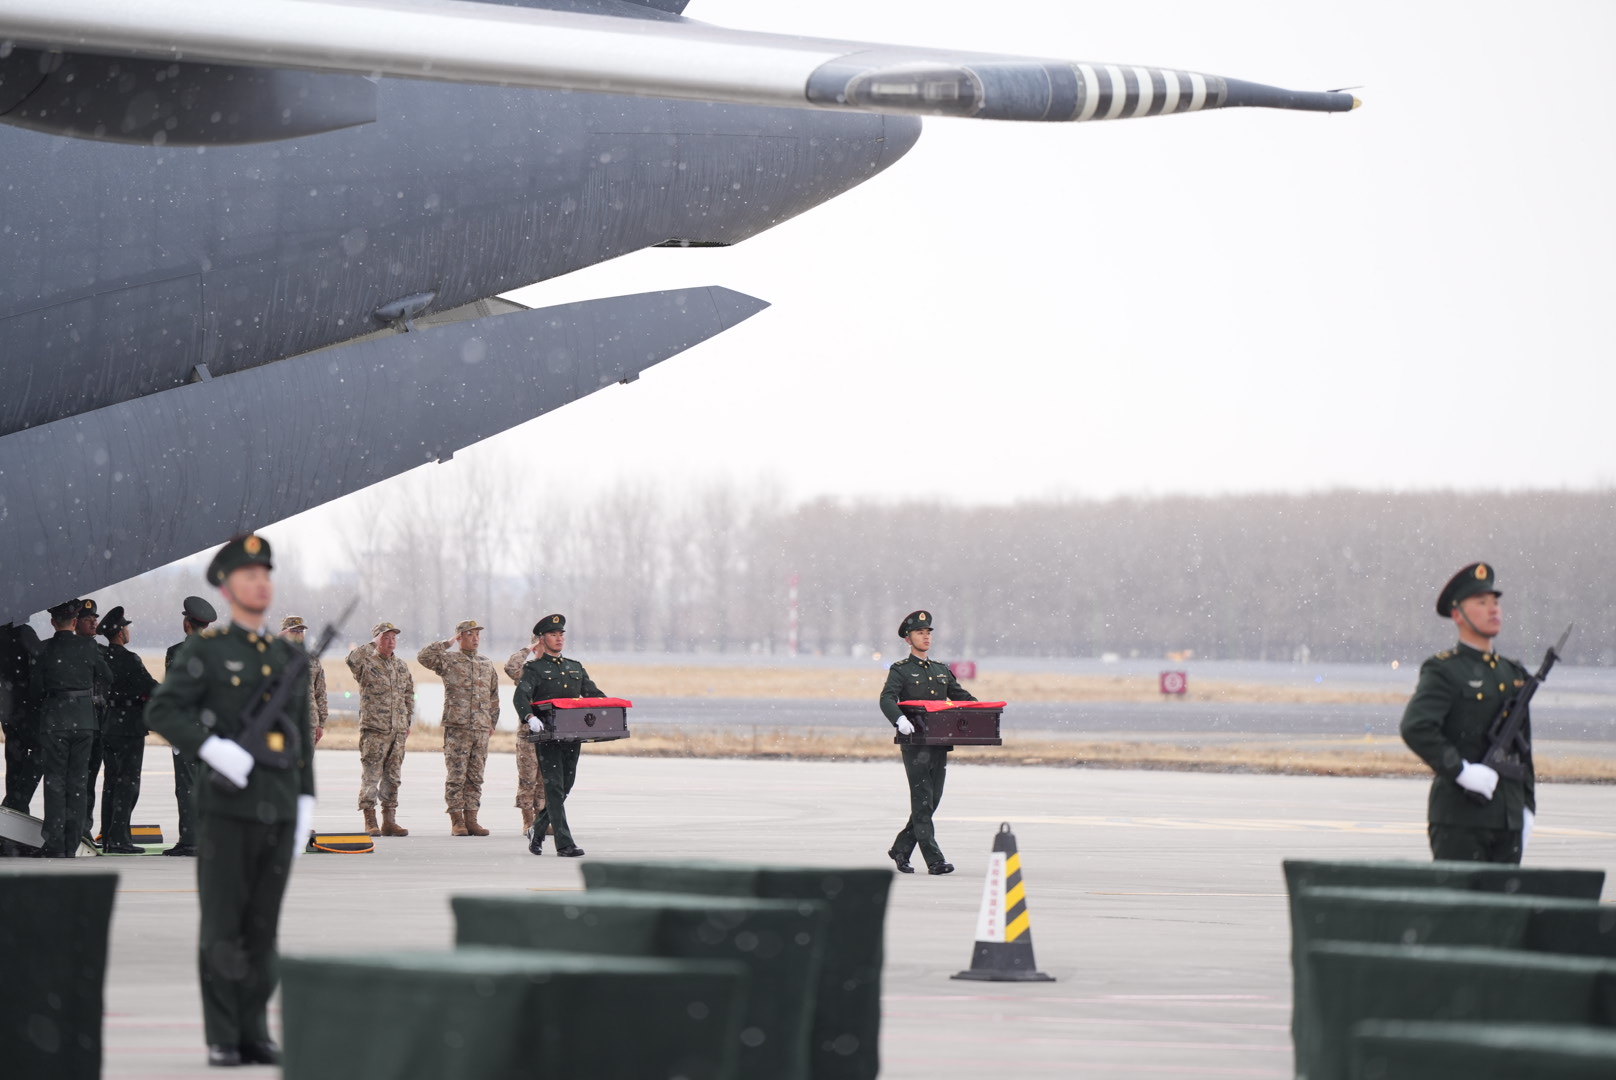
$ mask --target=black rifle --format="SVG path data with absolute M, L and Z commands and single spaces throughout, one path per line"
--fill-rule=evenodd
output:
M 1524 780 L 1531 749 L 1524 730 L 1529 704 L 1536 691 L 1560 657 L 1561 652 L 1575 624 L 1569 626 L 1557 643 L 1547 650 L 1539 670 L 1525 680 L 1524 684 L 1506 698 L 1488 729 L 1488 747 L 1480 763 L 1494 769 L 1500 777 L 1515 780 Z M 1476 792 L 1466 792 L 1470 799 L 1478 805 L 1490 801 Z
M 287 708 L 300 679 L 323 654 L 357 604 L 355 597 L 333 623 L 326 624 L 313 650 L 297 649 L 284 668 L 266 678 L 253 695 L 252 702 L 241 714 L 241 726 L 234 740 L 253 755 L 255 767 L 288 768 L 296 758 L 301 746 L 301 733 L 291 720 Z M 216 770 L 210 774 L 216 786 L 229 791 L 243 790 Z

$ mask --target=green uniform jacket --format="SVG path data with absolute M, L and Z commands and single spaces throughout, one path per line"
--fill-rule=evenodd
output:
M 581 663 L 569 658 L 544 655 L 523 665 L 521 678 L 514 693 L 513 703 L 519 717 L 525 722 L 532 712 L 531 703 L 536 700 L 546 700 L 555 698 L 606 697 L 592 681 Z
M 92 695 L 106 692 L 112 681 L 112 672 L 96 642 L 67 630 L 58 631 L 45 642 L 31 672 L 31 691 L 39 709 L 38 729 L 41 734 L 98 730 L 98 721 Z
M 200 746 L 211 734 L 233 739 L 241 729 L 241 715 L 267 676 L 285 667 L 297 647 L 266 632 L 253 632 L 233 623 L 221 628 L 211 627 L 187 638 L 174 658 L 165 680 L 155 689 L 145 711 L 145 724 L 175 746 L 187 759 L 195 760 Z M 287 708 L 300 735 L 299 753 L 291 766 L 283 770 L 260 765 L 252 769 L 246 789 L 228 791 L 211 781 L 212 769 L 203 761 L 199 766 L 195 797 L 197 812 L 267 823 L 295 820 L 297 795 L 314 795 L 313 742 L 309 719 L 309 699 L 306 673 L 298 682 Z
M 946 663 L 936 660 L 922 659 L 912 654 L 891 666 L 879 699 L 882 712 L 895 727 L 903 712 L 897 702 L 912 700 L 956 700 L 975 701 L 975 696 L 962 688 Z
M 1405 710 L 1400 729 L 1404 741 L 1436 774 L 1429 793 L 1428 819 L 1432 824 L 1511 830 L 1523 828 L 1522 808 L 1535 810 L 1535 775 L 1529 758 L 1524 782 L 1501 778 L 1492 799 L 1478 807 L 1455 782 L 1464 762 L 1479 763 L 1487 750 L 1487 731 L 1506 696 L 1525 684 L 1528 673 L 1518 662 L 1462 644 L 1427 659 L 1421 667 L 1418 685 Z M 1523 730 L 1530 742 L 1529 713 Z
M 153 689 L 158 685 L 142 661 L 135 653 L 123 646 L 113 644 L 107 653 L 112 674 L 107 721 L 102 734 L 115 737 L 142 738 L 148 733 L 144 722 L 144 709 Z

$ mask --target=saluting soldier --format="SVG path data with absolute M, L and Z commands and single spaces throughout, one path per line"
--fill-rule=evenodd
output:
M 112 673 L 103 737 L 105 772 L 102 808 L 103 852 L 107 854 L 142 854 L 144 850 L 132 843 L 131 819 L 139 794 L 147 729 L 144 722 L 145 706 L 157 684 L 141 659 L 129 649 L 131 623 L 121 606 L 110 609 L 100 621 L 97 632 L 108 640 L 107 657 Z
M 545 797 L 536 744 L 518 738 L 515 754 L 518 774 L 518 781 L 515 805 L 521 811 L 523 835 L 528 835 L 539 811 L 545 806 Z M 544 653 L 541 643 L 541 624 L 534 624 L 530 646 L 512 653 L 503 668 L 513 683 L 520 683 L 524 666 Z
M 0 805 L 23 814 L 28 814 L 42 776 L 43 760 L 36 705 L 30 688 L 31 672 L 42 645 L 32 627 L 24 624 L 0 626 L 0 730 L 4 731 L 6 773 L 4 798 Z
M 92 742 L 99 727 L 93 697 L 105 694 L 112 681 L 112 672 L 96 642 L 74 632 L 82 606 L 77 599 L 49 609 L 54 633 L 43 645 L 30 676 L 31 693 L 39 704 L 39 725 L 44 756 L 45 815 L 42 855 L 49 858 L 75 857 L 88 817 L 88 765 Z
M 929 658 L 934 623 L 930 612 L 918 609 L 902 619 L 898 635 L 909 644 L 910 655 L 891 666 L 878 702 L 884 715 L 904 735 L 914 734 L 914 724 L 903 714 L 898 702 L 910 700 L 977 700 L 963 688 L 947 665 Z M 910 793 L 911 815 L 888 852 L 900 873 L 914 873 L 909 859 L 917 844 L 931 875 L 951 874 L 956 868 L 946 860 L 936 838 L 932 817 L 943 796 L 949 746 L 904 746 L 900 748 Z
M 1531 831 L 1535 812 L 1535 776 L 1530 754 L 1523 755 L 1524 779 L 1508 779 L 1480 761 L 1488 749 L 1487 731 L 1507 696 L 1525 685 L 1529 671 L 1519 662 L 1498 655 L 1492 643 L 1503 627 L 1494 566 L 1475 562 L 1460 570 L 1441 590 L 1436 605 L 1438 614 L 1452 621 L 1459 635 L 1456 646 L 1430 657 L 1422 665 L 1416 691 L 1408 703 L 1400 726 L 1404 740 L 1435 772 L 1428 799 L 1428 835 L 1434 859 L 1519 864 Z M 1529 713 L 1521 731 L 1530 745 Z
M 542 728 L 539 718 L 533 715 L 532 702 L 561 698 L 596 698 L 605 696 L 593 682 L 580 662 L 563 656 L 566 620 L 562 614 L 551 614 L 541 619 L 538 624 L 542 654 L 525 665 L 513 698 L 518 717 L 536 733 Z M 545 806 L 538 814 L 530 831 L 529 851 L 540 856 L 547 829 L 553 825 L 557 854 L 566 857 L 582 856 L 585 852 L 575 844 L 566 813 L 566 800 L 574 785 L 582 744 L 576 740 L 551 740 L 538 743 L 538 755 L 546 796 Z
M 309 694 L 311 723 L 314 729 L 314 740 L 316 744 L 322 739 L 329 715 L 329 706 L 326 676 L 320 661 L 316 660 L 311 663 Z M 281 622 L 280 635 L 289 642 L 306 649 L 306 624 L 300 616 L 285 616 Z
M 147 707 L 146 723 L 190 758 L 200 759 L 195 797 L 200 912 L 199 967 L 209 1065 L 279 1064 L 280 1052 L 269 1031 L 267 1009 L 277 981 L 276 954 L 279 915 L 293 857 L 301 849 L 312 822 L 315 787 L 306 677 L 299 678 L 287 706 L 292 735 L 270 731 L 269 749 L 292 751 L 286 767 L 263 766 L 236 738 L 242 734 L 242 715 L 262 690 L 295 657 L 294 646 L 270 633 L 264 619 L 273 599 L 271 546 L 261 537 L 251 534 L 232 539 L 217 552 L 207 570 L 207 580 L 219 588 L 231 610 L 230 624 L 189 637 Z
M 487 836 L 490 832 L 478 822 L 488 743 L 499 717 L 499 677 L 491 659 L 478 652 L 482 628 L 474 619 L 457 623 L 455 637 L 427 645 L 417 654 L 420 664 L 441 677 L 444 688 L 442 727 L 446 771 L 445 798 L 453 836 Z
M 368 835 L 407 836 L 409 831 L 396 822 L 401 773 L 414 707 L 413 678 L 404 660 L 395 654 L 400 629 L 388 621 L 374 625 L 372 640 L 352 650 L 345 661 L 360 686 L 360 746 L 362 774 L 359 802 Z M 382 825 L 376 823 L 376 805 L 379 797 L 382 810 Z
M 196 855 L 194 827 L 194 787 L 197 769 L 196 759 L 184 756 L 177 748 L 172 748 L 172 759 L 174 771 L 174 790 L 178 813 L 178 835 L 175 845 L 162 852 L 165 856 L 192 857 Z M 217 611 L 204 598 L 189 595 L 182 601 L 182 626 L 185 638 L 169 647 L 165 653 L 165 679 L 172 670 L 175 658 L 190 637 L 204 629 L 217 620 Z

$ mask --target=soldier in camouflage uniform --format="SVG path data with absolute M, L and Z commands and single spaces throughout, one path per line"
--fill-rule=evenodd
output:
M 193 791 L 198 768 L 195 759 L 188 759 L 176 748 L 172 748 L 172 760 L 174 771 L 174 789 L 178 812 L 178 835 L 175 845 L 162 852 L 165 856 L 192 857 L 196 855 L 194 827 L 194 798 Z M 169 647 L 165 654 L 165 680 L 172 671 L 176 655 L 190 638 L 217 620 L 217 611 L 205 599 L 195 596 L 186 596 L 182 604 L 182 628 L 185 638 Z
M 518 784 L 515 805 L 521 810 L 523 834 L 527 835 L 540 811 L 545 807 L 545 797 L 536 744 L 518 738 L 515 755 L 518 773 Z M 513 683 L 520 683 L 523 669 L 527 663 L 543 655 L 539 624 L 534 625 L 531 646 L 512 653 L 503 668 Z
M 326 676 L 321 662 L 316 660 L 310 666 L 310 716 L 314 731 L 314 739 L 317 744 L 323 737 L 329 714 Z M 297 616 L 285 616 L 281 622 L 281 636 L 291 643 L 306 649 L 306 625 L 303 619 Z
M 446 772 L 445 797 L 453 836 L 487 836 L 490 831 L 477 822 L 489 739 L 499 717 L 499 677 L 491 659 L 478 652 L 482 627 L 471 619 L 457 624 L 455 637 L 427 645 L 418 654 L 418 663 L 442 677 L 444 689 L 442 724 Z
M 130 624 L 121 606 L 112 608 L 100 621 L 97 632 L 108 640 L 106 654 L 113 674 L 103 735 L 105 774 L 102 813 L 104 854 L 143 854 L 143 849 L 132 843 L 131 822 L 134 807 L 139 798 L 145 739 L 144 707 L 157 684 L 138 655 L 127 648 L 130 638 Z
M 892 665 L 878 701 L 883 713 L 902 735 L 914 734 L 913 723 L 904 716 L 898 702 L 908 700 L 977 700 L 961 687 L 947 664 L 929 659 L 933 623 L 931 613 L 920 609 L 907 615 L 900 625 L 899 636 L 909 644 L 910 656 Z M 936 840 L 932 816 L 943 795 L 949 746 L 903 746 L 900 750 L 910 790 L 911 814 L 888 853 L 901 873 L 914 872 L 908 858 L 918 843 L 931 875 L 950 874 L 956 868 L 946 861 Z
M 88 759 L 93 738 L 100 731 L 93 698 L 106 695 L 113 675 L 97 643 L 74 632 L 81 606 L 76 600 L 50 608 L 53 636 L 45 641 L 30 673 L 31 694 L 38 703 L 45 793 L 42 856 L 50 858 L 75 857 L 88 813 Z
M 373 640 L 353 650 L 345 661 L 360 686 L 360 745 L 362 772 L 359 806 L 365 816 L 366 829 L 370 835 L 407 836 L 409 831 L 395 821 L 402 766 L 414 708 L 414 683 L 406 662 L 395 654 L 399 628 L 387 621 L 373 626 Z M 379 796 L 383 821 L 378 828 L 375 808 Z
M 1418 683 L 1400 724 L 1405 743 L 1435 772 L 1428 798 L 1428 835 L 1434 859 L 1518 864 L 1531 833 L 1535 812 L 1535 776 L 1530 755 L 1524 755 L 1525 778 L 1509 779 L 1481 761 L 1488 748 L 1487 732 L 1507 695 L 1524 686 L 1529 673 L 1521 663 L 1500 656 L 1492 644 L 1503 625 L 1494 570 L 1490 564 L 1477 563 L 1464 567 L 1439 593 L 1437 612 L 1453 621 L 1458 632 L 1459 644 L 1424 661 Z M 1522 732 L 1530 744 L 1529 714 Z
M 565 643 L 565 616 L 553 613 L 540 620 L 542 655 L 526 664 L 514 695 L 514 705 L 520 721 L 536 732 L 541 721 L 533 715 L 532 702 L 560 698 L 605 697 L 580 663 L 561 654 Z M 546 807 L 536 818 L 530 833 L 529 851 L 534 855 L 542 854 L 543 839 L 549 826 L 553 823 L 557 854 L 566 857 L 582 856 L 585 852 L 574 843 L 565 808 L 566 800 L 574 785 L 582 744 L 574 739 L 540 742 L 538 754 L 546 790 Z

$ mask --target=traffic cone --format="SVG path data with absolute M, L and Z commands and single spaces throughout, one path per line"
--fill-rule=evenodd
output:
M 1053 977 L 1036 970 L 1020 858 L 1014 836 L 1008 823 L 1002 823 L 995 837 L 986 879 L 970 969 L 956 974 L 951 978 L 984 981 L 1055 981 Z

